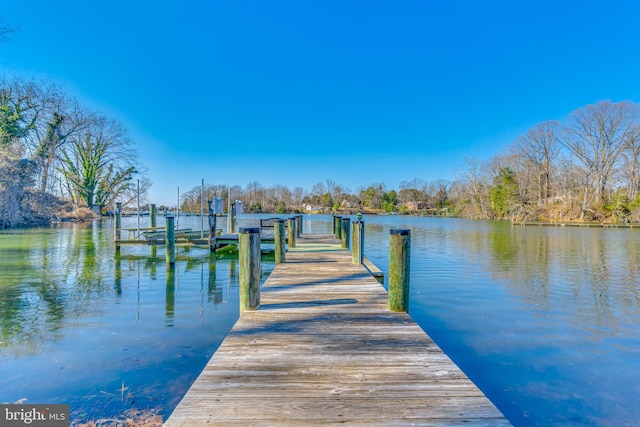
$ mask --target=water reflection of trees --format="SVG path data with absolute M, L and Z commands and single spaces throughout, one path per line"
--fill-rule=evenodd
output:
M 99 222 L 87 225 L 82 224 L 56 229 L 23 230 L 0 235 L 0 269 L 6 272 L 0 280 L 0 342 L 0 354 L 17 356 L 39 353 L 48 344 L 64 337 L 71 328 L 82 327 L 83 319 L 105 317 L 111 303 L 126 297 L 126 292 L 137 286 L 137 310 L 141 309 L 140 298 L 141 282 L 153 283 L 159 271 L 166 271 L 163 251 L 144 249 L 145 254 L 139 252 L 128 256 L 114 257 L 110 229 Z M 224 299 L 224 288 L 238 287 L 237 261 L 234 257 L 224 258 L 203 250 L 179 251 L 175 273 L 166 275 L 165 315 L 167 321 L 176 315 L 176 306 L 180 301 L 176 297 L 181 275 L 192 281 L 200 275 L 200 288 L 202 293 L 201 312 L 204 313 L 206 304 L 221 304 Z M 263 270 L 263 280 L 269 271 Z M 159 300 L 151 304 L 161 304 Z
M 567 319 L 586 325 L 593 325 L 599 328 L 617 328 L 621 309 L 630 310 L 640 314 L 640 296 L 637 285 L 639 277 L 638 260 L 639 243 L 634 230 L 577 229 L 522 227 L 498 224 L 487 233 L 481 231 L 469 234 L 459 240 L 468 250 L 479 254 L 488 253 L 491 273 L 495 279 L 502 282 L 517 295 L 538 308 L 540 313 L 546 310 L 565 312 Z

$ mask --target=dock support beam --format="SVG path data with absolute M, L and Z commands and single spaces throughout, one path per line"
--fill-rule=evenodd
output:
M 295 222 L 296 222 L 294 218 L 288 218 L 287 220 L 288 234 L 288 244 L 289 248 L 295 248 L 296 246 L 296 231 Z
M 278 219 L 274 221 L 274 241 L 275 253 L 274 251 L 275 259 L 275 264 L 286 263 L 285 238 L 285 225 L 283 219 Z
M 166 219 L 166 262 L 167 266 L 173 268 L 175 265 L 176 252 L 175 241 L 175 231 L 174 224 L 175 218 L 172 216 L 167 216 Z
M 340 240 L 341 238 L 341 244 L 342 248 L 344 248 L 348 249 L 349 247 L 350 225 L 350 218 L 346 217 L 342 217 L 341 220 L 341 232 L 340 230 L 341 235 Z
M 240 284 L 240 313 L 249 310 L 253 310 L 258 308 L 260 304 L 260 276 L 261 278 L 260 263 L 261 251 L 260 246 L 261 242 L 260 233 L 260 228 L 246 227 L 239 228 L 239 264 L 240 270 L 239 274 Z
M 335 237 L 339 240 L 341 240 L 342 219 L 342 217 L 340 216 L 334 216 L 334 231 Z
M 410 256 L 411 238 L 409 229 L 390 229 L 389 252 L 389 268 L 388 291 L 388 296 L 389 310 L 397 312 L 408 312 L 409 307 L 410 261 Z
M 364 254 L 364 222 L 359 220 L 352 223 L 352 256 L 353 264 L 357 264 L 359 265 L 363 264 Z

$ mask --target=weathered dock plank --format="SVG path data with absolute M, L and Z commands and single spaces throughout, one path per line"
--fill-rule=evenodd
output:
M 315 236 L 303 235 L 288 254 L 286 263 L 277 265 L 261 290 L 261 305 L 258 310 L 245 311 L 166 423 L 166 427 L 209 425 L 303 426 L 308 425 L 478 425 L 495 426 L 510 425 L 501 413 L 406 313 L 395 313 L 388 310 L 386 291 L 365 267 L 352 264 L 352 257 L 333 236 Z

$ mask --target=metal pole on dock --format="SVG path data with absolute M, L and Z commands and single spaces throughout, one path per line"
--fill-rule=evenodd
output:
M 283 219 L 278 219 L 274 221 L 274 239 L 275 253 L 274 251 L 275 259 L 275 264 L 286 263 L 285 238 L 285 225 Z
M 201 239 L 205 238 L 204 237 L 204 179 L 202 179 L 201 186 Z
M 410 257 L 411 237 L 409 229 L 390 229 L 389 252 L 389 268 L 388 291 L 388 296 L 389 310 L 397 312 L 408 312 L 409 307 L 410 263 Z
M 357 264 L 359 265 L 363 264 L 364 252 L 364 222 L 360 220 L 352 222 L 352 256 L 353 264 Z
M 122 202 L 116 202 L 115 215 L 114 231 L 115 253 L 118 257 L 120 254 L 120 244 L 119 242 L 121 238 L 121 218 Z
M 140 183 L 138 178 L 137 183 L 137 231 L 136 235 L 139 236 L 140 234 Z
M 289 248 L 295 248 L 296 246 L 296 237 L 295 224 L 295 220 L 292 218 L 288 218 L 287 220 L 288 234 L 288 244 Z
M 173 267 L 175 264 L 176 250 L 175 243 L 175 239 L 174 216 L 167 216 L 166 219 L 166 262 L 168 266 Z
M 342 217 L 341 220 L 342 227 L 341 228 L 341 244 L 342 248 L 349 248 L 350 223 L 350 218 L 346 217 Z
M 241 227 L 239 230 L 238 242 L 239 246 L 239 260 L 240 270 L 239 274 L 240 284 L 240 312 L 256 309 L 260 306 L 260 279 L 261 275 L 260 266 L 260 261 L 261 251 L 260 246 L 261 242 L 260 233 L 260 228 L 256 227 Z
M 180 209 L 180 191 L 178 186 L 177 188 L 177 200 L 176 219 L 176 225 L 179 225 Z

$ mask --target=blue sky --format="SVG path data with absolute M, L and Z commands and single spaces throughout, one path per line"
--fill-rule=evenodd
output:
M 154 183 L 150 193 L 151 202 L 173 204 L 177 186 L 184 192 L 201 183 L 241 185 L 256 181 L 266 186 L 277 184 L 310 189 L 313 184 L 331 179 L 353 191 L 375 182 L 385 182 L 389 189 L 417 177 L 426 180 L 455 179 L 466 155 L 485 160 L 500 151 L 530 127 L 544 120 L 563 119 L 576 108 L 605 99 L 616 101 L 640 99 L 640 33 L 637 26 L 640 2 L 630 1 L 359 1 L 307 0 L 265 1 L 160 1 L 112 0 L 107 2 L 30 0 L 5 2 L 0 7 L 0 16 L 21 28 L 8 43 L 0 44 L 0 73 L 51 80 L 96 109 L 122 121 L 134 138 L 139 158 Z

